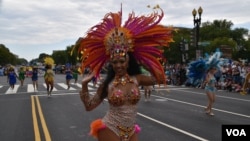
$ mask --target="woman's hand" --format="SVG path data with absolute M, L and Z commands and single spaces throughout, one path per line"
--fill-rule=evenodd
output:
M 94 76 L 94 72 L 92 72 L 88 74 L 83 78 L 82 83 L 82 84 L 86 84 L 91 81 L 91 80 Z

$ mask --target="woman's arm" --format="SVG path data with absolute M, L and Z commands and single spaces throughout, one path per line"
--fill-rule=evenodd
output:
M 88 84 L 91 80 L 93 76 L 93 74 L 91 74 L 89 75 L 83 79 L 82 84 L 82 91 L 80 91 L 80 97 L 82 101 L 84 104 L 86 111 L 90 111 L 96 108 L 103 100 L 102 98 L 101 100 L 101 96 L 103 85 L 100 85 L 100 86 L 97 90 L 96 94 L 92 97 L 89 95 L 88 88 Z
M 91 97 L 90 96 L 88 91 L 87 84 L 83 84 L 82 89 L 82 91 L 80 91 L 80 97 L 82 101 L 84 104 L 86 111 L 90 111 L 94 109 L 103 101 L 100 96 L 101 96 L 102 86 L 99 87 L 95 95 Z

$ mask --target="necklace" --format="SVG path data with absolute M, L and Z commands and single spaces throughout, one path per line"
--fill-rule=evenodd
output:
M 115 76 L 115 78 L 113 82 L 113 85 L 116 86 L 119 84 L 122 84 L 123 86 L 127 84 L 125 83 L 133 83 L 133 79 L 130 78 L 128 74 L 126 74 L 126 75 L 121 77 L 119 76 Z

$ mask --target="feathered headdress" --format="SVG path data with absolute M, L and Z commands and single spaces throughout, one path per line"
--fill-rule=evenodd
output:
M 163 11 L 158 5 L 154 8 L 157 9 L 161 12 L 159 14 L 157 10 L 151 14 L 147 16 L 144 15 L 140 16 L 135 16 L 134 12 L 130 13 L 127 20 L 122 27 L 122 11 L 115 13 L 110 13 L 106 14 L 101 23 L 92 27 L 87 33 L 86 37 L 80 41 L 80 46 L 78 50 L 79 53 L 82 53 L 83 58 L 82 63 L 82 68 L 88 67 L 98 75 L 103 65 L 112 58 L 126 55 L 128 52 L 132 52 L 133 55 L 138 62 L 139 63 L 147 67 L 152 74 L 159 80 L 161 76 L 158 74 L 164 74 L 163 68 L 157 58 L 162 57 L 162 53 L 159 48 L 167 47 L 171 41 L 173 43 L 172 36 L 173 27 L 166 27 L 162 25 L 159 25 L 159 23 L 162 19 L 164 15 Z
M 220 56 L 221 58 L 222 53 L 217 49 L 215 53 L 212 55 L 211 56 L 207 55 L 206 54 L 205 58 L 201 58 L 198 60 L 194 61 L 189 64 L 188 71 L 188 77 L 193 79 L 195 81 L 201 79 L 205 76 L 205 74 L 209 69 L 214 68 L 218 69 L 219 70 L 221 66 L 221 61 Z
M 193 79 L 195 81 L 200 79 L 203 78 L 207 65 L 206 67 L 206 61 L 204 59 L 200 58 L 199 60 L 194 61 L 189 64 L 188 71 L 188 77 Z
M 215 68 L 219 70 L 221 67 L 221 65 L 222 63 L 220 58 L 222 54 L 223 53 L 218 50 L 220 49 L 217 49 L 215 53 L 211 56 L 210 56 L 206 62 L 207 68 L 205 69 L 209 70 L 211 68 Z
M 44 60 L 45 65 L 49 65 L 53 66 L 54 64 L 54 62 L 53 58 L 49 57 L 46 57 Z

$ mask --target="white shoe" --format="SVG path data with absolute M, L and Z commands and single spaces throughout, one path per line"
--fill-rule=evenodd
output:
M 214 113 L 210 112 L 209 114 L 210 116 L 214 116 Z

